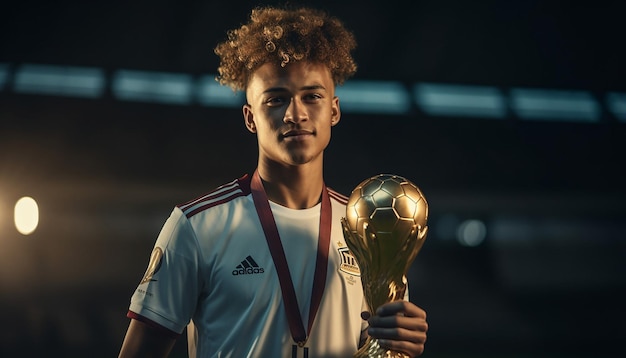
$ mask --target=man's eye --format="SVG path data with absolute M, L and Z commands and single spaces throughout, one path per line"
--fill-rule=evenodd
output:
M 316 93 L 312 93 L 305 96 L 304 97 L 305 100 L 309 101 L 313 101 L 321 99 L 323 97 L 320 94 Z
M 286 102 L 287 102 L 287 99 L 283 97 L 270 97 L 272 98 L 268 98 L 265 103 L 271 106 L 276 106 L 281 105 Z

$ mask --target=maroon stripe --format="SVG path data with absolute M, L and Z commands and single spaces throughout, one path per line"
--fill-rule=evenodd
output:
M 209 201 L 215 198 L 238 190 L 240 188 L 236 185 L 233 186 L 233 187 L 227 190 L 217 192 L 221 189 L 217 189 L 208 194 L 205 195 L 199 198 L 193 200 L 183 205 L 179 205 L 179 208 L 184 211 L 185 210 L 192 206 L 197 205 L 205 201 Z M 223 187 L 219 188 L 223 189 Z
M 346 196 L 327 187 L 329 196 L 341 203 L 343 204 L 347 204 L 349 198 Z
M 235 192 L 239 190 L 239 186 L 234 186 L 234 187 L 224 191 L 218 192 L 213 192 L 212 194 L 204 196 L 203 198 L 185 206 L 186 207 L 181 207 L 181 210 L 186 210 L 191 207 L 201 204 L 201 203 L 210 201 L 215 199 L 215 198 Z
M 208 209 L 212 207 L 220 205 L 230 201 L 238 197 L 245 196 L 245 193 L 240 192 L 238 193 L 237 193 L 217 201 L 211 202 L 201 206 L 188 213 L 185 214 L 187 218 L 190 218 L 198 213 Z
M 323 294 L 326 282 L 330 241 L 332 222 L 332 214 L 330 202 L 330 196 L 325 186 L 322 191 L 321 213 L 318 238 L 318 246 L 315 271 L 312 292 L 311 306 L 309 312 L 308 326 L 307 333 L 307 337 L 310 335 L 311 329 L 322 299 Z
M 212 200 L 217 197 L 233 192 L 240 190 L 246 195 L 250 194 L 250 182 L 249 175 L 247 174 L 240 178 L 230 183 L 223 185 L 212 191 L 200 197 L 194 199 L 182 204 L 178 204 L 177 207 L 183 211 L 187 210 L 191 207 L 199 204 L 204 201 L 208 201 Z M 232 185 L 233 187 L 227 190 L 217 193 L 222 189 Z M 222 200 L 215 205 L 223 203 Z M 240 195 L 232 197 L 234 198 L 240 196 Z M 196 213 L 195 208 L 193 213 Z
M 179 338 L 180 334 L 165 327 L 156 322 L 129 310 L 127 314 L 127 317 L 141 322 L 159 331 L 170 338 L 177 339 Z

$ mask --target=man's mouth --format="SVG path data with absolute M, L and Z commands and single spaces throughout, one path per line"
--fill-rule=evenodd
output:
M 284 133 L 283 134 L 283 138 L 291 140 L 301 140 L 306 138 L 309 136 L 313 135 L 313 131 L 303 130 L 291 130 Z

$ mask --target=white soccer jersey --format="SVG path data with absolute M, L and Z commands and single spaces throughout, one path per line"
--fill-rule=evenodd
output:
M 179 334 L 188 325 L 189 350 L 191 357 L 350 357 L 357 350 L 361 332 L 367 326 L 360 316 L 365 307 L 358 267 L 344 240 L 340 219 L 344 216 L 347 198 L 329 189 L 333 219 L 325 290 L 306 345 L 298 349 L 291 336 L 276 269 L 252 199 L 249 176 L 244 176 L 198 199 L 176 207 L 165 224 L 156 242 L 151 261 L 145 276 L 132 297 L 129 314 L 144 317 Z M 320 204 L 310 209 L 295 210 L 270 203 L 284 249 L 294 286 L 303 323 L 307 326 L 316 257 L 320 215 Z

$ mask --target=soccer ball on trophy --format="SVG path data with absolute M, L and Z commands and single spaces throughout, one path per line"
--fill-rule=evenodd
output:
M 407 284 L 406 273 L 424 243 L 427 231 L 428 205 L 422 192 L 416 185 L 401 176 L 388 174 L 379 174 L 363 181 L 355 187 L 350 196 L 346 208 L 346 217 L 342 219 L 343 230 L 347 245 L 359 264 L 364 295 L 371 312 L 375 312 L 378 307 L 387 302 L 404 299 Z M 388 351 L 381 348 L 375 339 L 369 339 L 354 357 L 405 357 L 404 353 Z

